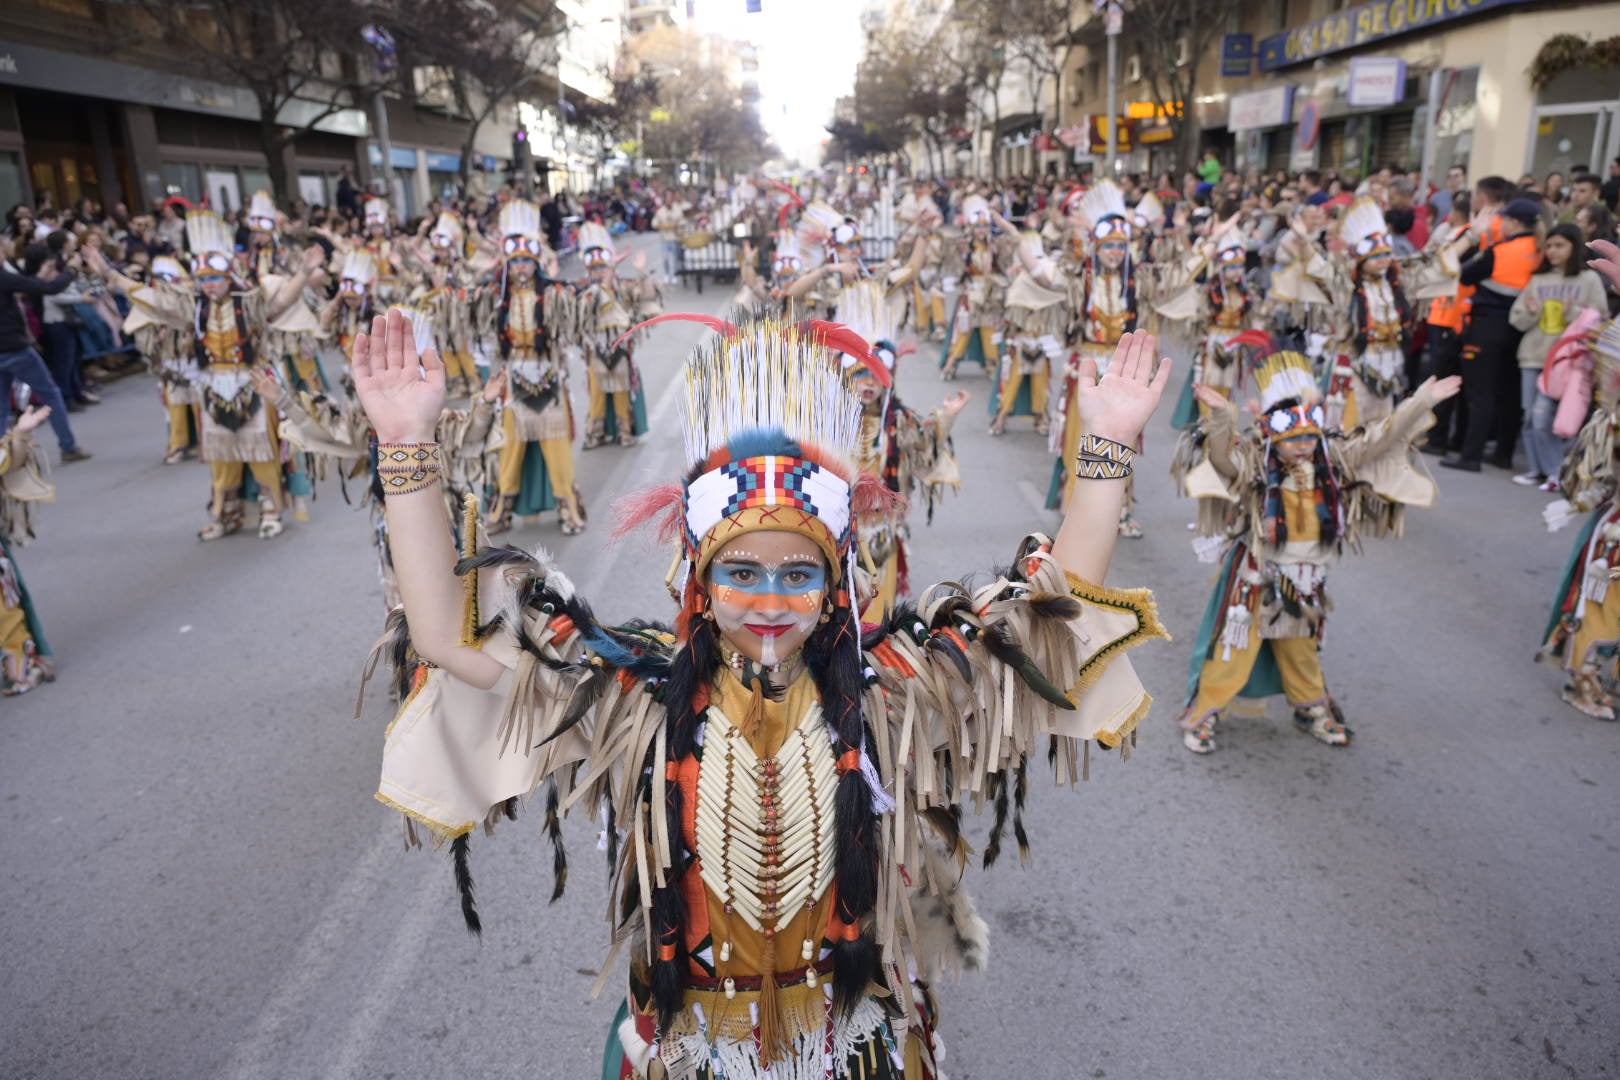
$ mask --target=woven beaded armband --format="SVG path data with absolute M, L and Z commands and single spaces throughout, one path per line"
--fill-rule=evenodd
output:
M 1092 434 L 1083 434 L 1080 440 L 1076 462 L 1076 477 L 1084 479 L 1122 479 L 1132 475 L 1132 464 L 1137 452 L 1124 444 Z
M 400 444 L 378 444 L 378 473 L 385 495 L 407 494 L 429 487 L 440 478 L 442 464 L 439 443 L 404 443 Z

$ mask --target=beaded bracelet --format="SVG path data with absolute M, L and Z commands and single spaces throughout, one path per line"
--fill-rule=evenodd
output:
M 393 443 L 378 445 L 378 473 L 385 495 L 407 494 L 427 488 L 439 480 L 442 468 L 442 461 L 439 443 Z
M 1132 476 L 1132 463 L 1136 455 L 1136 451 L 1122 443 L 1092 434 L 1083 434 L 1080 439 L 1076 463 L 1076 477 L 1083 479 L 1123 479 Z

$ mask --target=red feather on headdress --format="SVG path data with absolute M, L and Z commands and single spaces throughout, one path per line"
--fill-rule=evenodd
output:
M 797 325 L 800 331 L 817 344 L 837 352 L 845 353 L 862 362 L 879 382 L 886 387 L 892 386 L 892 376 L 885 365 L 874 354 L 870 344 L 859 334 L 845 325 L 824 320 L 802 320 Z
M 613 347 L 617 348 L 621 343 L 643 329 L 663 322 L 678 321 L 697 323 L 706 326 L 727 338 L 735 336 L 741 332 L 737 325 L 717 316 L 700 313 L 684 312 L 674 312 L 661 315 L 637 324 L 626 331 L 614 341 Z
M 851 506 L 855 514 L 866 516 L 896 516 L 904 513 L 908 505 L 908 500 L 904 495 L 891 489 L 877 475 L 863 471 L 857 478 L 853 486 Z
M 682 510 L 684 487 L 677 482 L 653 487 L 618 498 L 613 505 L 616 522 L 612 537 L 616 541 L 650 523 L 656 525 L 658 542 L 668 544 L 678 543 L 682 537 Z
M 1249 346 L 1260 351 L 1262 359 L 1277 351 L 1277 344 L 1272 335 L 1263 330 L 1251 329 L 1234 336 L 1229 341 L 1229 346 L 1233 344 Z

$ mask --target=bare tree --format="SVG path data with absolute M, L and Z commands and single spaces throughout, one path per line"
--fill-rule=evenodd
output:
M 1125 13 L 1127 38 L 1140 50 L 1141 67 L 1156 105 L 1169 119 L 1174 131 L 1177 159 L 1185 164 L 1196 160 L 1200 131 L 1193 108 L 1196 98 L 1199 68 L 1241 7 L 1237 0 L 1130 0 Z
M 417 94 L 440 94 L 466 126 L 462 144 L 460 174 L 463 184 L 468 180 L 480 129 L 504 106 L 534 92 L 555 89 L 556 65 L 553 41 L 567 29 L 566 16 L 553 0 L 455 0 L 436 3 L 396 0 L 386 14 L 408 72 L 414 64 L 430 65 L 415 70 L 432 72 L 426 85 L 412 88 Z
M 95 0 L 115 12 L 131 43 L 160 47 L 186 69 L 219 82 L 248 89 L 258 105 L 258 136 L 276 198 L 286 201 L 292 194 L 285 151 L 336 114 L 359 104 L 382 83 L 373 65 L 358 58 L 362 27 L 374 21 L 374 11 L 361 0 L 171 0 Z

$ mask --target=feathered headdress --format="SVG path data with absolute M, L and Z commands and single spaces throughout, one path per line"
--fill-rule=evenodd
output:
M 965 197 L 962 202 L 960 218 L 962 224 L 971 227 L 989 227 L 992 223 L 989 202 L 981 195 L 973 194 Z
M 611 265 L 615 254 L 615 248 L 610 233 L 604 225 L 596 221 L 582 223 L 578 231 L 578 246 L 584 263 L 588 267 Z
M 273 200 L 267 191 L 259 190 L 251 196 L 246 216 L 249 227 L 258 232 L 274 232 L 277 224 L 277 211 Z
M 773 255 L 773 274 L 780 276 L 797 274 L 805 267 L 797 235 L 792 230 L 784 228 L 775 233 Z
M 1354 253 L 1358 262 L 1381 255 L 1392 255 L 1392 249 L 1388 235 L 1388 228 L 1382 210 L 1372 198 L 1364 197 L 1354 202 L 1347 210 L 1339 226 L 1339 235 Z
M 165 255 L 158 255 L 153 258 L 151 264 L 151 274 L 153 278 L 175 281 L 181 281 L 187 278 L 188 274 L 182 262 L 173 256 Z
M 853 243 L 859 239 L 858 232 L 852 222 L 825 202 L 818 199 L 806 206 L 801 216 L 797 229 L 802 251 L 810 251 L 820 248 L 833 249 Z
M 403 314 L 410 323 L 416 347 L 417 355 L 422 355 L 436 347 L 435 321 L 431 311 L 423 307 L 401 305 L 396 308 Z
M 464 242 L 465 231 L 459 215 L 451 211 L 443 211 L 438 216 L 430 233 L 430 239 L 434 246 L 459 252 Z
M 1301 353 L 1277 349 L 1275 338 L 1263 331 L 1251 330 L 1234 336 L 1228 346 L 1244 345 L 1254 350 L 1254 377 L 1260 396 L 1262 423 L 1269 438 L 1284 439 L 1302 435 L 1322 435 L 1326 416 L 1320 401 L 1321 396 L 1310 359 Z
M 542 231 L 539 207 L 533 202 L 523 199 L 511 199 L 501 205 L 498 221 L 502 242 L 503 251 L 508 258 L 521 257 L 539 258 L 542 246 Z
M 230 231 L 220 216 L 212 210 L 194 209 L 188 212 L 186 218 L 186 230 L 187 244 L 191 256 L 194 273 L 201 274 L 205 269 L 219 273 L 230 273 L 232 269 L 231 257 L 234 250 L 234 242 Z
M 881 281 L 863 280 L 854 283 L 841 290 L 834 321 L 847 327 L 873 346 L 873 354 L 892 372 L 897 358 L 897 349 L 893 343 L 898 339 L 903 313 L 903 301 L 892 300 Z M 840 353 L 840 362 L 845 371 L 869 368 L 867 363 L 849 353 Z
M 1078 209 L 1088 222 L 1094 239 L 1099 241 L 1120 237 L 1128 238 L 1131 230 L 1123 193 L 1112 180 L 1104 179 L 1095 184 L 1081 196 Z
M 378 196 L 371 196 L 365 200 L 363 207 L 365 226 L 379 225 L 386 226 L 389 220 L 390 206 L 388 199 Z
M 1140 227 L 1150 229 L 1156 229 L 1166 218 L 1165 210 L 1158 196 L 1151 191 L 1141 196 L 1134 210 L 1135 223 Z
M 1244 239 L 1240 234 L 1233 230 L 1223 234 L 1217 244 L 1216 257 L 1216 262 L 1223 267 L 1234 264 L 1242 265 L 1246 259 L 1247 249 Z
M 351 250 L 345 254 L 340 271 L 340 282 L 363 286 L 369 285 L 376 278 L 376 267 L 375 260 L 369 252 L 358 250 Z M 353 291 L 365 291 L 361 288 Z

